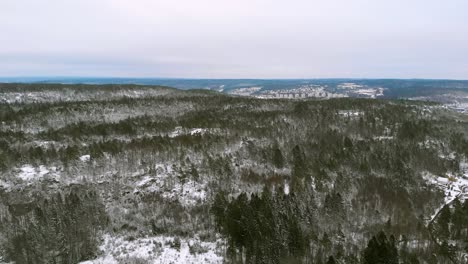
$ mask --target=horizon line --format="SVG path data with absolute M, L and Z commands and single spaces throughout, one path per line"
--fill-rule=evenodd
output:
M 125 77 L 117 76 L 119 77 L 109 76 L 69 76 L 63 75 L 65 76 L 0 76 L 0 80 L 15 79 L 41 79 L 41 81 L 49 81 L 46 79 L 102 79 L 100 80 L 109 79 L 119 79 L 123 80 L 127 79 L 152 80 L 217 80 L 420 80 L 443 81 L 468 81 L 468 79 L 436 78 L 409 78 L 387 77 L 312 77 L 290 78 L 257 78 L 253 77 L 245 78 L 233 78 L 217 77 L 213 78 L 203 77 Z

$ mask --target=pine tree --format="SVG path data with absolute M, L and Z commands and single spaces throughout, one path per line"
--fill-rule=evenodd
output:
M 329 256 L 328 260 L 327 260 L 326 264 L 336 264 L 336 262 L 333 256 Z
M 297 145 L 293 148 L 292 153 L 293 158 L 292 162 L 291 183 L 291 187 L 292 191 L 298 191 L 302 189 L 304 179 L 306 179 L 307 171 L 303 152 L 302 152 L 300 147 Z
M 222 192 L 218 192 L 215 197 L 213 205 L 211 209 L 212 212 L 215 218 L 215 222 L 217 227 L 221 232 L 224 231 L 224 227 L 226 226 L 226 212 L 228 204 L 228 202 L 224 193 Z
M 369 241 L 367 248 L 364 251 L 364 264 L 398 264 L 399 262 L 398 257 L 398 253 L 393 236 L 388 239 L 384 232 L 381 231 Z
M 273 164 L 276 168 L 280 169 L 284 167 L 284 159 L 281 151 L 278 146 L 275 146 L 273 152 Z
M 191 173 L 192 178 L 196 181 L 200 180 L 199 179 L 199 175 L 198 171 L 193 163 L 191 165 L 190 175 Z
M 463 207 L 461 203 L 457 197 L 453 202 L 453 206 L 454 208 L 452 217 L 453 229 L 451 233 L 451 235 L 453 239 L 457 239 L 461 237 L 461 232 L 464 227 L 465 224 L 464 219 Z
M 450 235 L 450 230 L 449 228 L 451 220 L 451 214 L 450 209 L 448 205 L 445 205 L 441 210 L 437 220 L 437 227 L 438 227 L 437 231 L 440 237 L 446 239 L 448 239 Z

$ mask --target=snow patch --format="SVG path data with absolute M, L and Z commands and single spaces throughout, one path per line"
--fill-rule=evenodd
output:
M 20 168 L 20 173 L 18 174 L 18 178 L 22 179 L 24 181 L 29 181 L 33 180 L 37 176 L 35 168 L 30 165 L 24 165 L 24 166 Z
M 172 138 L 175 137 L 183 135 L 200 135 L 208 133 L 214 133 L 219 132 L 220 129 L 214 128 L 197 128 L 187 129 L 180 126 L 179 126 L 175 128 L 168 136 Z
M 90 159 L 90 155 L 84 155 L 79 158 L 82 162 L 88 162 Z
M 447 204 L 451 204 L 450 203 L 457 198 L 463 201 L 463 200 L 468 199 L 468 171 L 463 177 L 459 177 L 455 175 L 448 173 L 446 176 L 448 177 L 438 177 L 429 173 L 423 174 L 423 178 L 429 183 L 436 186 L 444 192 L 444 202 L 435 212 L 430 218 L 429 222 L 433 220 L 437 215 L 440 210 Z
M 100 248 L 104 255 L 96 259 L 82 262 L 80 264 L 123 263 L 127 259 L 133 258 L 145 261 L 145 263 L 207 263 L 209 264 L 222 263 L 224 258 L 219 254 L 217 249 L 221 247 L 224 243 L 220 237 L 216 242 L 203 242 L 198 237 L 190 238 L 180 238 L 180 248 L 172 247 L 169 245 L 173 244 L 175 238 L 167 236 L 157 236 L 134 239 L 129 241 L 120 236 L 117 237 L 106 234 L 104 237 L 104 241 Z M 189 249 L 197 244 L 202 250 L 195 252 Z
M 207 131 L 207 129 L 201 128 L 195 128 L 191 130 L 190 133 L 191 135 L 202 134 L 206 133 Z
M 345 117 L 357 117 L 365 114 L 363 113 L 365 112 L 359 111 L 345 110 L 342 110 L 338 111 L 338 114 Z
M 34 167 L 31 165 L 27 164 L 22 166 L 19 170 L 17 177 L 24 181 L 30 181 L 39 180 L 43 178 L 47 175 L 56 176 L 54 177 L 59 177 L 56 167 L 47 167 L 43 165 L 41 165 L 38 167 Z
M 389 140 L 393 140 L 395 138 L 392 136 L 377 136 L 372 139 L 379 141 Z
M 191 206 L 195 205 L 200 201 L 204 201 L 206 198 L 206 193 L 204 185 L 194 181 L 189 181 L 183 184 L 181 183 L 176 183 L 170 192 L 165 192 L 161 195 L 165 198 L 170 199 L 178 199 L 181 204 L 185 206 Z
M 206 200 L 207 195 L 206 188 L 206 183 L 202 183 L 189 179 L 178 179 L 171 167 L 163 164 L 155 165 L 156 175 L 146 175 L 140 178 L 135 183 L 136 188 L 135 188 L 134 192 L 144 192 L 159 193 L 164 198 L 170 200 L 178 200 L 183 206 L 193 206 Z
M 9 189 L 11 186 L 11 184 L 0 179 L 0 189 Z

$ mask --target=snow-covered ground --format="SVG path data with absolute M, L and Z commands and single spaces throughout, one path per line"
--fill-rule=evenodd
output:
M 349 117 L 358 117 L 364 115 L 364 112 L 360 111 L 346 110 L 342 110 L 338 111 L 338 113 L 340 116 Z
M 66 102 L 75 101 L 104 100 L 109 99 L 126 97 L 129 98 L 139 98 L 159 96 L 165 95 L 174 91 L 169 89 L 148 87 L 140 86 L 142 87 L 116 90 L 111 92 L 101 91 L 98 89 L 91 91 L 78 92 L 71 89 L 64 89 L 60 91 L 56 90 L 50 90 L 46 89 L 42 91 L 33 91 L 25 93 L 23 92 L 5 92 L 0 94 L 0 102 L 7 103 L 32 103 L 45 102 L 68 101 Z
M 88 162 L 90 159 L 90 155 L 84 155 L 79 158 L 82 162 Z
M 223 262 L 222 253 L 224 242 L 219 236 L 215 242 L 209 242 L 201 241 L 198 237 L 190 238 L 180 238 L 180 249 L 175 244 L 176 237 L 160 236 L 155 236 L 143 238 L 132 239 L 128 240 L 121 236 L 113 236 L 106 234 L 100 248 L 102 255 L 96 259 L 83 262 L 80 264 L 110 264 L 125 263 L 130 260 L 135 260 L 144 261 L 144 263 L 158 263 L 162 264 L 183 263 L 201 263 L 214 264 Z
M 392 140 L 395 138 L 392 136 L 377 136 L 372 139 L 380 141 L 388 140 Z
M 163 193 L 164 198 L 174 199 L 174 198 L 178 199 L 181 204 L 185 206 L 192 206 L 205 200 L 206 196 L 205 186 L 202 184 L 193 181 L 189 181 L 183 184 L 177 183 L 170 192 Z
M 220 129 L 212 128 L 211 129 L 205 128 L 196 128 L 188 129 L 181 127 L 177 127 L 169 134 L 167 135 L 170 137 L 175 137 L 183 135 L 201 135 L 207 133 L 217 133 L 221 130 Z
M 18 173 L 16 176 L 20 179 L 27 182 L 38 180 L 42 179 L 46 175 L 56 178 L 60 177 L 59 173 L 56 167 L 47 167 L 43 165 L 41 165 L 38 167 L 34 167 L 31 165 L 27 164 L 18 169 Z
M 0 189 L 7 189 L 11 187 L 11 184 L 1 179 L 0 180 Z
M 174 177 L 172 167 L 161 164 L 156 167 L 156 173 L 154 174 L 142 176 L 135 184 L 135 192 L 146 192 L 159 193 L 163 197 L 170 200 L 178 200 L 183 206 L 192 206 L 204 201 L 206 198 L 206 183 L 202 183 L 187 179 L 182 182 Z M 138 174 L 134 176 L 140 177 Z
M 457 198 L 461 200 L 468 199 L 468 171 L 463 176 L 459 176 L 448 174 L 447 177 L 438 177 L 434 175 L 427 173 L 423 175 L 423 178 L 427 180 L 431 184 L 437 186 L 444 191 L 444 202 L 434 213 L 427 221 L 430 222 L 436 217 L 438 213 L 446 204 L 450 204 L 452 202 Z

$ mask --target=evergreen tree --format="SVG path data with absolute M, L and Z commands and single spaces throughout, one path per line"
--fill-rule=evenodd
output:
M 195 181 L 198 181 L 199 179 L 199 174 L 197 169 L 193 163 L 191 165 L 190 173 L 192 177 Z
M 273 164 L 276 168 L 280 169 L 284 167 L 284 159 L 281 151 L 277 145 L 274 147 L 273 154 Z
M 291 183 L 291 187 L 292 191 L 297 191 L 302 189 L 304 180 L 306 179 L 307 173 L 307 169 L 306 167 L 304 155 L 301 149 L 297 144 L 293 149 L 292 151 L 292 155 L 293 159 L 292 162 Z
M 384 232 L 381 231 L 369 241 L 367 248 L 364 251 L 363 258 L 364 256 L 364 264 L 399 264 L 398 253 L 393 236 L 388 239 Z
M 216 224 L 220 231 L 224 231 L 224 229 L 226 222 L 226 212 L 228 204 L 228 202 L 224 193 L 225 192 L 218 192 L 215 197 L 214 202 L 211 208 L 211 212 L 214 214 Z
M 451 214 L 450 209 L 448 205 L 445 205 L 441 210 L 441 211 L 437 219 L 437 232 L 441 238 L 448 239 L 450 235 L 450 228 L 449 230 L 451 219 Z
M 329 256 L 328 260 L 327 260 L 326 264 L 336 264 L 337 263 L 334 258 L 333 256 Z
M 461 202 L 460 202 L 458 198 L 456 198 L 453 202 L 453 208 L 452 221 L 453 227 L 451 233 L 451 235 L 453 239 L 457 239 L 461 237 L 462 230 L 468 225 L 465 221 L 465 218 L 463 210 L 463 206 Z

